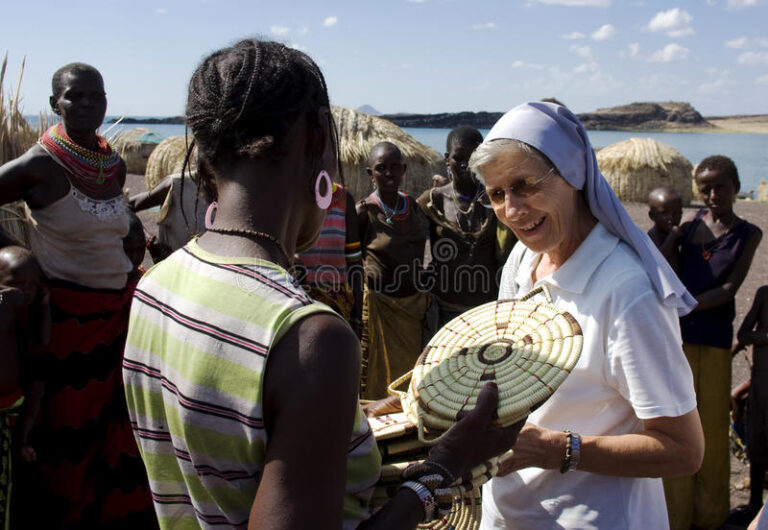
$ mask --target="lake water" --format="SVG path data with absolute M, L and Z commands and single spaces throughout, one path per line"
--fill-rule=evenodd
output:
M 615 131 L 587 131 L 594 147 L 603 147 L 633 137 L 649 137 L 675 148 L 694 165 L 707 156 L 715 154 L 722 154 L 733 159 L 738 168 L 742 184 L 742 191 L 756 190 L 761 179 L 768 179 L 768 134 L 676 133 L 650 133 Z M 445 142 L 450 129 L 404 128 L 407 132 L 420 142 L 436 150 L 441 154 L 445 152 Z M 128 125 L 118 124 L 107 134 L 111 136 L 120 130 L 139 126 L 148 128 L 163 136 L 175 136 L 184 134 L 184 125 Z M 484 136 L 488 133 L 488 129 L 479 130 Z M 111 126 L 106 123 L 102 131 Z

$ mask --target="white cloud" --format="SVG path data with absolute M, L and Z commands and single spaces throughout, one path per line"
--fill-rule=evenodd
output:
M 323 22 L 323 26 L 327 27 L 331 27 L 336 25 L 338 22 L 338 17 L 334 16 L 329 16 L 325 18 Z
M 290 28 L 283 26 L 271 26 L 270 30 L 273 34 L 278 35 L 285 35 L 289 33 L 290 32 Z
M 472 29 L 476 30 L 493 29 L 496 27 L 495 23 L 491 22 L 486 22 L 488 23 L 476 24 L 472 25 Z
M 538 0 L 539 3 L 555 5 L 560 5 L 582 7 L 609 7 L 611 4 L 611 0 Z
M 415 3 L 423 3 L 427 0 L 408 0 L 408 2 Z
M 296 43 L 293 43 L 289 44 L 289 47 L 303 52 L 307 52 L 308 49 L 307 46 Z
M 309 29 L 309 28 L 305 26 L 298 30 L 298 34 L 300 35 L 304 35 L 308 33 Z
M 756 38 L 755 41 L 756 45 L 760 47 L 764 47 L 764 48 L 768 47 L 768 38 Z
M 577 66 L 573 69 L 574 74 L 578 74 L 597 71 L 597 64 L 593 62 L 588 63 L 584 63 Z
M 519 68 L 525 65 L 525 63 L 524 62 L 520 60 L 516 60 L 509 66 L 512 68 Z
M 579 32 L 571 32 L 573 33 L 565 34 L 561 35 L 561 38 L 569 40 L 574 40 L 586 38 L 584 34 Z
M 167 8 L 159 8 L 154 11 L 158 14 L 162 15 L 167 13 L 168 12 Z
M 728 9 L 739 9 L 752 7 L 756 7 L 762 5 L 768 5 L 768 0 L 727 0 L 726 5 Z
M 596 41 L 602 41 L 610 39 L 615 35 L 616 32 L 615 27 L 609 24 L 605 24 L 597 30 L 591 34 L 591 38 Z
M 665 11 L 660 11 L 652 18 L 647 27 L 650 32 L 662 32 L 670 37 L 675 38 L 695 33 L 693 29 L 690 25 L 693 17 L 686 11 L 679 8 L 675 8 Z
M 749 39 L 744 36 L 729 40 L 724 43 L 725 47 L 735 49 L 742 49 L 748 47 L 749 43 Z
M 764 75 L 760 76 L 755 80 L 755 84 L 762 85 L 768 85 L 768 73 Z
M 591 58 L 591 50 L 590 46 L 581 46 L 573 44 L 569 47 L 569 51 L 581 57 L 586 58 Z
M 727 86 L 735 83 L 731 80 L 723 77 L 713 81 L 702 83 L 697 89 L 700 94 L 712 94 L 722 91 L 720 90 Z
M 740 64 L 756 65 L 757 64 L 768 64 L 768 52 L 753 52 L 745 52 L 740 55 L 737 60 Z
M 729 75 L 729 70 L 725 69 L 719 69 L 715 67 L 710 67 L 705 70 L 706 74 L 710 76 L 715 76 L 724 77 Z
M 648 59 L 649 62 L 669 62 L 681 60 L 685 60 L 691 50 L 675 43 L 670 43 L 662 49 L 658 50 L 652 54 Z
M 632 43 L 628 44 L 629 52 L 630 57 L 637 57 L 639 53 L 640 45 L 639 43 Z

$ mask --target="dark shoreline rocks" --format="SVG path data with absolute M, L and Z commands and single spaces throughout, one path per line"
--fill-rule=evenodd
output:
M 590 113 L 577 114 L 587 130 L 661 131 L 666 130 L 707 129 L 716 127 L 708 121 L 690 104 L 685 102 L 637 102 L 631 104 L 597 110 Z M 456 113 L 418 114 L 403 113 L 379 115 L 383 118 L 401 127 L 420 128 L 451 128 L 461 125 L 470 125 L 480 129 L 490 129 L 503 114 L 502 112 L 475 112 L 465 111 Z M 159 118 L 140 118 L 128 117 L 121 120 L 122 124 L 185 124 L 184 116 Z M 113 118 L 110 123 L 117 121 Z

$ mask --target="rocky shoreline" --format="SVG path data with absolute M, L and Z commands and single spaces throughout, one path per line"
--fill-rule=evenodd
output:
M 621 106 L 599 109 L 593 112 L 577 114 L 587 130 L 608 130 L 650 132 L 700 132 L 768 134 L 768 115 L 744 115 L 703 117 L 690 103 L 680 102 L 640 102 Z M 383 114 L 379 116 L 401 127 L 416 128 L 451 128 L 461 125 L 469 125 L 482 129 L 490 129 L 504 113 L 483 111 L 477 112 L 466 111 L 454 113 L 420 114 L 403 113 L 393 114 Z M 184 124 L 184 116 L 154 118 L 126 117 L 119 121 L 123 124 Z M 112 123 L 119 120 L 113 118 Z

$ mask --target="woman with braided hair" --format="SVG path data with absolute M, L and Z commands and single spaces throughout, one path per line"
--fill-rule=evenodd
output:
M 149 271 L 140 282 L 134 298 L 123 370 L 130 412 L 162 528 L 226 527 L 259 529 L 350 528 L 360 525 L 375 528 L 412 528 L 435 513 L 431 490 L 418 481 L 407 482 L 386 507 L 370 517 L 367 504 L 378 476 L 380 458 L 370 429 L 358 403 L 359 342 L 348 324 L 336 313 L 309 298 L 291 274 L 291 257 L 314 244 L 332 197 L 331 177 L 340 171 L 337 138 L 323 75 L 308 55 L 278 43 L 246 40 L 206 57 L 191 78 L 186 117 L 208 177 L 215 183 L 218 211 L 211 228 Z M 496 402 L 495 388 L 488 384 L 476 407 L 429 456 L 435 472 L 457 475 L 493 454 L 504 452 L 515 441 L 519 425 L 503 429 L 491 425 Z
M 123 241 L 129 230 L 129 218 L 122 189 L 126 175 L 125 163 L 104 138 L 96 133 L 105 116 L 107 102 L 102 75 L 92 66 L 74 62 L 61 68 L 53 75 L 50 105 L 60 119 L 24 155 L 0 167 L 0 204 L 23 199 L 26 208 L 30 246 L 45 274 L 50 297 L 52 326 L 49 346 L 30 352 L 29 372 L 25 378 L 42 379 L 46 389 L 37 423 L 30 434 L 30 444 L 35 446 L 42 484 L 20 484 L 20 524 L 26 528 L 151 528 L 156 525 L 146 477 L 127 417 L 120 370 L 132 290 L 126 283 L 132 265 L 124 250 Z M 17 474 L 25 482 L 33 473 Z

